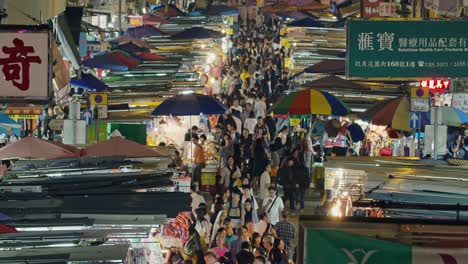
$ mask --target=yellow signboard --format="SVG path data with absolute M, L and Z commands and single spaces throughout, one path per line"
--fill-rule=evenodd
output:
M 428 88 L 420 87 L 412 87 L 411 90 L 411 98 L 424 99 L 428 99 L 429 97 L 429 90 Z
M 234 32 L 233 28 L 227 28 L 226 33 L 228 35 L 233 35 L 234 33 Z
M 301 122 L 300 118 L 290 118 L 290 126 L 299 126 L 300 124 L 300 120 Z
M 40 116 L 38 115 L 34 115 L 28 114 L 24 115 L 20 115 L 14 114 L 16 115 L 9 115 L 10 117 L 11 118 L 16 120 L 21 119 L 33 119 L 33 120 L 38 118 Z
M 92 93 L 89 98 L 90 98 L 90 104 L 93 105 L 106 105 L 108 104 L 107 95 L 106 93 Z

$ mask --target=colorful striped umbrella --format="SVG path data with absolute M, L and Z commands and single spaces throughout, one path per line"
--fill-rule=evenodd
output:
M 313 114 L 326 115 L 331 115 L 344 116 L 350 113 L 350 108 L 339 99 L 330 93 L 314 89 L 308 89 L 292 93 L 286 96 L 275 104 L 272 109 L 273 114 L 288 114 L 292 115 L 296 114 L 301 115 Z
M 380 109 L 376 111 L 371 120 L 373 124 L 378 125 L 384 125 L 392 127 L 390 128 L 406 131 L 411 131 L 410 124 L 410 119 L 409 115 L 410 109 L 410 102 L 408 96 L 402 96 L 390 101 L 388 101 L 382 105 Z
M 458 109 L 446 106 L 444 107 L 440 107 L 439 113 L 442 115 L 442 122 L 450 126 L 460 127 L 466 124 L 468 124 L 468 114 Z

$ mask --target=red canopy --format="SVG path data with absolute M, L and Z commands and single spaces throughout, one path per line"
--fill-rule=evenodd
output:
M 19 232 L 14 228 L 8 225 L 0 224 L 0 234 L 15 233 Z
M 75 158 L 80 156 L 66 148 L 59 145 L 57 143 L 32 137 L 26 137 L 21 140 L 14 143 L 6 146 L 0 149 L 0 159 L 11 159 L 15 158 L 28 159 L 48 159 L 71 158 Z
M 99 157 L 122 156 L 138 158 L 163 156 L 160 153 L 144 145 L 135 142 L 130 140 L 125 139 L 121 137 L 114 137 L 109 140 L 91 145 L 87 147 L 82 150 L 82 156 L 95 156 Z

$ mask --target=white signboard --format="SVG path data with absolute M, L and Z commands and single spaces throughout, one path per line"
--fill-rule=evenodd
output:
M 452 96 L 452 107 L 460 110 L 466 113 L 468 113 L 468 93 L 453 93 Z
M 429 101 L 428 99 L 421 98 L 411 98 L 411 111 L 414 112 L 427 112 L 430 110 Z
M 32 98 L 40 99 L 48 97 L 49 76 L 48 75 L 49 66 L 48 55 L 49 45 L 47 32 L 36 32 L 32 33 L 26 32 L 22 33 L 14 32 L 0 32 L 0 97 L 9 97 Z

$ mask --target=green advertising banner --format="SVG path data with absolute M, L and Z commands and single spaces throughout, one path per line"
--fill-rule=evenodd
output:
M 346 69 L 347 77 L 351 79 L 381 79 L 390 78 L 404 80 L 419 79 L 431 77 L 468 77 L 468 20 L 449 21 L 383 20 L 367 20 L 353 19 L 348 21 L 347 28 L 347 65 Z
M 399 243 L 357 235 L 338 230 L 326 229 L 307 229 L 305 236 L 305 255 L 303 263 L 310 264 L 324 264 L 328 263 L 339 264 L 435 264 L 455 264 L 468 263 L 468 248 L 458 248 L 442 247 L 438 248 L 420 247 L 416 247 Z

